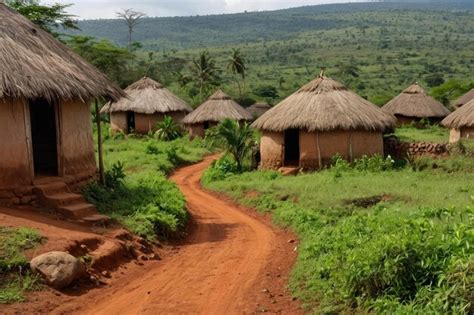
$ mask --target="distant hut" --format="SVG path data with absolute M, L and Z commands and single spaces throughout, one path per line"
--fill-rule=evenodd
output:
M 471 90 L 461 97 L 452 103 L 455 108 L 458 108 L 468 103 L 472 100 L 474 99 L 474 89 L 471 89 Z
M 366 155 L 383 154 L 383 132 L 395 126 L 395 119 L 392 115 L 388 114 L 333 79 L 324 76 L 320 76 L 303 87 L 264 114 L 251 125 L 262 131 L 261 146 L 261 167 L 265 169 L 277 169 L 288 166 L 311 170 L 319 168 L 330 163 L 332 157 L 338 154 L 347 160 L 351 160 Z
M 205 134 L 205 130 L 218 124 L 227 118 L 239 121 L 239 122 L 246 121 L 251 121 L 253 117 L 247 110 L 242 107 L 229 96 L 220 89 L 208 98 L 209 99 L 191 113 L 186 116 L 183 120 L 183 122 L 189 130 L 191 137 L 197 137 L 195 136 L 203 137 Z
M 133 132 L 140 134 L 147 134 L 148 132 L 156 130 L 157 123 L 163 120 L 164 116 L 172 117 L 175 122 L 180 123 L 185 116 L 193 110 L 185 102 L 159 83 L 149 78 L 145 77 L 131 85 L 125 90 L 127 96 L 116 102 L 107 104 L 103 109 L 102 113 L 110 113 L 111 128 L 113 132 L 121 132 L 126 134 Z
M 474 139 L 474 99 L 459 108 L 454 112 L 445 118 L 442 122 L 443 125 L 451 129 L 450 138 L 451 143 L 457 142 L 462 139 Z
M 263 115 L 264 113 L 272 108 L 270 105 L 264 102 L 260 102 L 256 103 L 247 108 L 247 111 L 256 119 Z
M 438 122 L 451 113 L 444 105 L 428 95 L 422 87 L 415 83 L 406 89 L 392 100 L 382 107 L 383 110 L 394 115 L 397 119 L 399 125 L 409 124 L 418 122 L 425 118 L 433 122 Z
M 95 175 L 96 165 L 92 132 L 90 108 L 88 102 L 94 99 L 117 100 L 124 95 L 120 89 L 109 82 L 104 75 L 46 32 L 15 11 L 0 2 L 0 127 L 0 198 L 7 198 L 8 192 L 17 187 L 33 186 L 39 178 L 62 177 L 66 183 L 82 181 Z

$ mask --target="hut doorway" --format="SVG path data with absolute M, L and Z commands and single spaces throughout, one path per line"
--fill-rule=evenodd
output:
M 284 162 L 285 166 L 299 166 L 300 156 L 299 129 L 289 129 L 285 131 L 284 154 Z
M 43 99 L 38 99 L 29 103 L 33 154 L 33 158 L 34 172 L 35 176 L 47 175 L 48 176 L 58 176 L 58 151 L 56 113 L 55 106 Z
M 207 121 L 206 120 L 203 124 L 204 130 L 206 130 L 210 128 L 210 123 Z
M 128 111 L 127 114 L 127 133 L 132 133 L 134 132 L 136 127 L 135 124 L 135 113 L 130 111 Z

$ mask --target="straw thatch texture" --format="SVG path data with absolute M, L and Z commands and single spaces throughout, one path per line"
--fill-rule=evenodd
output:
M 102 98 L 110 100 L 117 100 L 123 96 L 123 92 L 109 81 L 103 74 L 49 34 L 15 11 L 0 2 L 0 99 L 7 98 L 24 98 L 29 99 L 44 98 L 50 101 L 80 99 L 84 101 L 94 98 Z
M 443 125 L 449 128 L 456 129 L 460 129 L 468 127 L 474 127 L 474 99 L 469 102 L 455 111 L 445 118 L 442 122 Z
M 149 78 L 145 77 L 129 86 L 125 91 L 128 96 L 129 97 L 123 98 L 116 102 L 107 104 L 102 110 L 103 113 L 122 112 L 131 111 L 136 113 L 145 114 L 165 113 L 174 112 L 191 112 L 192 108 L 186 104 L 187 103 L 157 82 Z
M 260 103 L 256 103 L 251 106 L 247 108 L 247 110 L 255 119 L 261 116 L 266 112 L 272 108 L 269 104 L 262 102 L 258 102 Z
M 474 100 L 474 89 L 471 89 L 471 90 L 461 97 L 452 103 L 456 107 L 460 107 L 466 104 L 472 100 Z
M 350 130 L 384 131 L 395 126 L 395 118 L 391 115 L 384 112 L 376 106 L 349 90 L 343 85 L 336 81 L 327 77 L 321 76 L 312 81 L 271 109 L 254 122 L 252 126 L 261 130 L 273 131 L 277 132 L 289 129 L 303 129 L 311 131 Z
M 253 119 L 252 115 L 222 91 L 218 90 L 205 102 L 183 119 L 183 124 L 197 124 L 207 122 L 220 122 L 227 118 L 239 121 L 249 121 Z
M 381 108 L 384 110 L 392 114 L 408 117 L 419 118 L 443 118 L 450 114 L 450 112 L 444 105 L 428 95 L 422 87 L 421 88 L 416 82 Z

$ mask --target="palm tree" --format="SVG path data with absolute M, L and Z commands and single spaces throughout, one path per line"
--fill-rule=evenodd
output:
M 253 130 L 247 122 L 241 125 L 236 120 L 226 119 L 207 135 L 224 147 L 228 153 L 232 155 L 237 164 L 237 170 L 242 172 L 244 159 L 248 156 L 253 147 L 254 139 L 254 135 Z
M 241 76 L 243 84 L 245 84 L 245 80 L 246 68 L 245 62 L 246 62 L 244 57 L 241 53 L 239 49 L 233 49 L 231 57 L 228 60 L 228 65 L 227 67 L 230 72 L 235 76 L 239 91 L 240 99 L 242 99 L 242 88 L 239 81 L 238 76 Z
M 203 93 L 207 91 L 211 86 L 218 86 L 220 81 L 219 70 L 216 65 L 215 61 L 206 50 L 199 55 L 199 57 L 194 59 L 191 68 L 191 72 L 192 78 L 199 91 L 200 99 L 203 100 Z

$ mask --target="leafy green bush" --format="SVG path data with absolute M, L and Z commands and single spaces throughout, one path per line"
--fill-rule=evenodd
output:
M 239 173 L 237 164 L 230 156 L 226 155 L 217 160 L 213 162 L 209 168 L 206 171 L 203 176 L 202 181 L 205 183 L 213 181 L 221 180 L 225 179 L 231 175 Z
M 161 153 L 161 152 L 157 146 L 154 143 L 150 142 L 149 142 L 146 147 L 146 153 L 150 155 L 157 155 Z
M 363 171 L 378 172 L 391 170 L 394 168 L 395 162 L 389 155 L 387 158 L 382 157 L 382 156 L 377 154 L 369 157 L 365 155 L 358 159 L 354 160 L 353 166 L 356 170 Z
M 174 122 L 173 118 L 169 116 L 164 116 L 164 117 L 163 121 L 157 123 L 157 131 L 155 134 L 157 139 L 165 141 L 172 141 L 182 136 L 182 130 L 180 126 Z
M 111 169 L 106 171 L 105 172 L 105 183 L 107 188 L 114 190 L 120 189 L 123 186 L 124 182 L 126 176 L 124 172 L 124 164 L 119 161 L 114 164 L 113 164 Z

